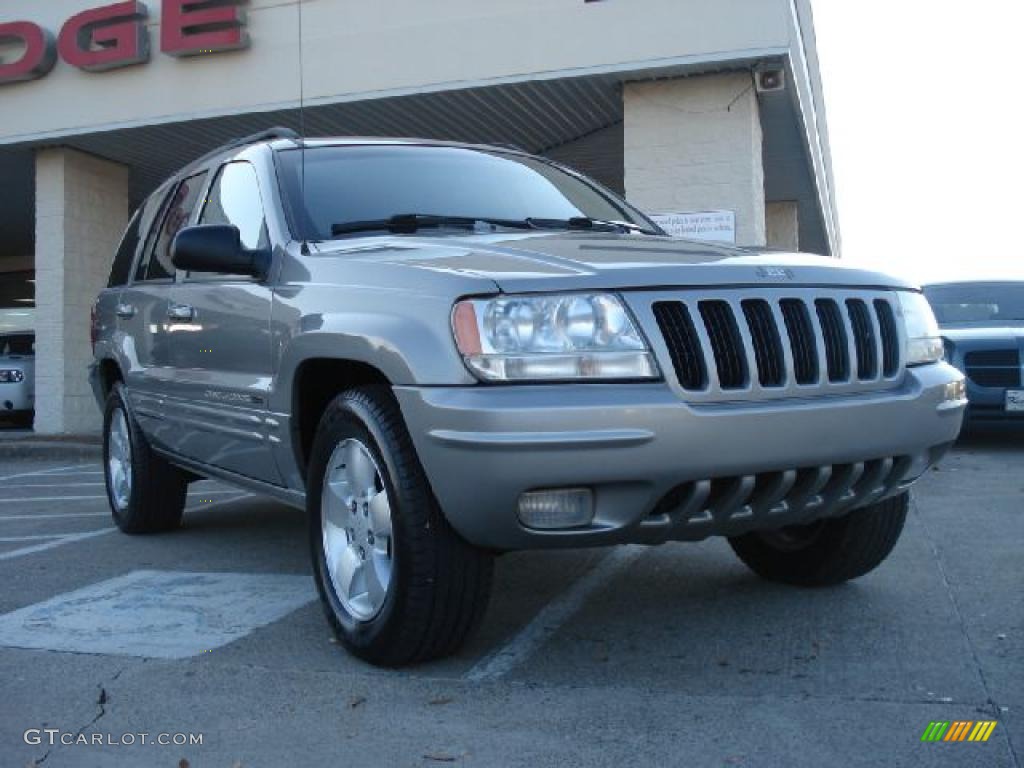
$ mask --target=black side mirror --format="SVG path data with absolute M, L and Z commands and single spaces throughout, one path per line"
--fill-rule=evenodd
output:
M 176 268 L 184 271 L 241 275 L 264 278 L 269 267 L 270 255 L 268 251 L 245 249 L 241 244 L 239 228 L 229 225 L 201 225 L 182 229 L 173 240 L 171 247 L 171 259 Z

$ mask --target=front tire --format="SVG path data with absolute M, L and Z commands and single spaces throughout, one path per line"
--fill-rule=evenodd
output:
M 310 524 L 310 543 L 316 583 L 326 616 L 340 642 L 353 654 L 373 664 L 391 667 L 447 656 L 459 649 L 481 620 L 489 599 L 493 569 L 493 557 L 467 543 L 451 528 L 434 497 L 390 388 L 370 386 L 345 391 L 329 404 L 319 424 L 311 453 L 307 491 L 307 508 Z
M 835 519 L 827 519 L 804 526 L 792 526 L 778 531 L 756 532 L 729 539 L 730 543 L 739 558 L 756 573 L 765 579 L 805 587 L 831 586 L 865 575 L 881 564 L 892 551 L 903 529 L 909 506 L 909 493 L 904 493 Z
M 114 522 L 122 532 L 130 534 L 146 534 L 171 530 L 179 527 L 184 508 L 187 490 L 187 479 L 184 473 L 154 452 L 127 407 L 124 386 L 117 382 L 108 396 L 104 414 L 104 440 L 103 447 L 105 484 Z

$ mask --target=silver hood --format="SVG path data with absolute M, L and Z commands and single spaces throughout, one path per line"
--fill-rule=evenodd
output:
M 834 259 L 801 254 L 759 251 L 663 237 L 579 232 L 478 234 L 441 234 L 374 237 L 334 241 L 318 244 L 319 253 L 374 263 L 381 269 L 386 264 L 491 281 L 504 293 L 570 290 L 606 290 L 661 287 L 693 287 L 707 285 L 810 285 L 907 289 L 916 287 L 891 276 Z

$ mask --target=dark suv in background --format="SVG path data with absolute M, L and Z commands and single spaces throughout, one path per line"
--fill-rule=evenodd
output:
M 1024 424 L 1024 280 L 1012 281 L 990 281 L 952 282 L 925 286 L 924 291 L 936 315 L 944 342 L 947 360 L 966 374 L 969 404 L 968 421 L 969 425 Z

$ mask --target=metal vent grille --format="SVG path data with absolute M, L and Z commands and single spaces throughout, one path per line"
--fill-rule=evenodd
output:
M 793 356 L 796 382 L 801 385 L 810 385 L 818 382 L 819 363 L 814 331 L 808 309 L 804 302 L 796 299 L 783 299 L 780 303 Z
M 848 463 L 787 469 L 759 474 L 699 479 L 675 487 L 661 499 L 645 522 L 645 527 L 662 531 L 666 539 L 699 540 L 712 535 L 736 536 L 764 527 L 771 520 L 771 528 L 803 524 L 815 518 L 842 516 L 852 509 L 869 505 L 906 487 L 913 463 L 910 456 L 892 456 Z
M 713 301 L 700 301 L 699 307 L 702 318 L 709 335 L 719 379 L 719 386 L 725 390 L 743 389 L 747 383 L 747 365 L 742 339 L 736 319 L 728 302 L 717 300 Z
M 833 382 L 845 381 L 849 378 L 850 366 L 847 333 L 838 304 L 833 299 L 819 299 L 815 303 L 817 313 L 822 329 L 825 345 L 827 367 L 829 380 Z
M 869 380 L 876 377 L 878 368 L 878 352 L 874 330 L 868 308 L 865 302 L 860 299 L 851 299 L 846 302 L 854 338 L 857 360 L 857 375 L 860 380 Z
M 707 373 L 700 341 L 690 313 L 686 306 L 680 302 L 658 302 L 653 307 L 656 320 L 667 344 L 676 374 L 681 386 L 689 390 L 701 390 L 707 385 Z
M 742 308 L 751 334 L 760 383 L 764 387 L 780 387 L 785 383 L 784 357 L 781 340 L 772 309 L 766 300 L 757 299 L 742 301 Z
M 879 323 L 882 344 L 883 372 L 884 377 L 892 377 L 898 372 L 900 359 L 899 340 L 894 311 L 888 301 L 881 299 L 875 299 L 874 304 Z

